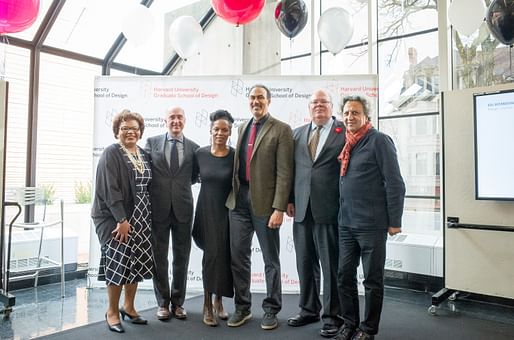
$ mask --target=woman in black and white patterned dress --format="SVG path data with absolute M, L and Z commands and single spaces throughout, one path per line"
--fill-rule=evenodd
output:
M 119 317 L 136 324 L 148 324 L 135 310 L 134 303 L 138 282 L 152 278 L 153 258 L 151 247 L 151 209 L 148 188 L 152 178 L 149 155 L 136 145 L 144 132 L 144 121 L 140 114 L 124 110 L 113 118 L 112 132 L 119 142 L 106 147 L 98 163 L 96 178 L 95 195 L 92 210 L 92 216 L 101 247 L 101 255 L 98 280 L 106 282 L 109 301 L 109 305 L 105 317 L 109 330 L 120 333 L 125 332 Z M 122 288 L 125 292 L 124 306 L 120 308 L 119 304 Z

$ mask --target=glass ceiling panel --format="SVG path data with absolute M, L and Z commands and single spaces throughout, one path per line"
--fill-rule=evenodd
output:
M 65 3 L 44 44 L 50 46 L 70 51 L 103 59 L 111 47 L 121 31 L 121 22 L 123 15 L 130 6 L 135 6 L 141 2 L 137 0 L 70 0 Z
M 150 8 L 150 12 L 153 16 L 154 28 L 147 41 L 136 46 L 129 39 L 115 60 L 115 62 L 129 65 L 158 72 L 161 72 L 174 52 L 169 40 L 168 33 L 169 28 L 173 21 L 179 16 L 188 15 L 192 16 L 199 21 L 207 12 L 210 8 L 210 0 L 176 0 L 172 1 L 166 0 L 154 0 Z
M 18 33 L 10 34 L 11 36 L 30 41 L 32 41 L 43 19 L 46 15 L 49 7 L 52 2 L 52 0 L 41 0 L 40 3 L 40 7 L 38 15 L 35 22 L 28 28 L 27 29 L 23 31 Z

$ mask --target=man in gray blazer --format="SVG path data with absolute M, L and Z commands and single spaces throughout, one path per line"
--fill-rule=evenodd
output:
M 319 334 L 325 337 L 335 337 L 343 321 L 340 316 L 341 310 L 337 286 L 338 250 L 338 227 L 337 220 L 339 208 L 339 188 L 338 184 L 340 164 L 337 158 L 343 148 L 345 135 L 343 124 L 332 116 L 333 105 L 330 93 L 323 89 L 317 89 L 311 96 L 309 106 L 311 122 L 294 130 L 295 148 L 295 173 L 294 186 L 287 211 L 288 215 L 294 218 L 293 233 L 300 286 L 299 314 L 288 319 L 289 326 L 297 327 L 319 321 L 322 306 L 320 300 L 320 262 L 323 275 L 323 311 L 322 316 L 323 326 Z
M 193 213 L 193 200 L 191 186 L 197 179 L 198 173 L 194 160 L 194 155 L 198 145 L 185 137 L 182 132 L 185 124 L 185 114 L 183 109 L 179 107 L 174 107 L 167 111 L 165 118 L 168 130 L 165 134 L 148 138 L 145 150 L 152 156 L 152 184 L 151 189 L 153 252 L 155 264 L 155 273 L 153 278 L 155 295 L 158 303 L 157 318 L 162 321 L 170 318 L 170 303 L 171 305 L 171 314 L 178 319 L 185 319 L 187 315 L 183 305 L 185 298 L 188 268 L 191 245 L 191 233 Z M 173 281 L 170 288 L 168 272 L 168 255 L 170 232 L 172 236 L 172 248 L 173 256 L 172 271 Z
M 239 327 L 252 317 L 250 310 L 251 302 L 250 286 L 251 278 L 251 251 L 253 234 L 256 233 L 265 264 L 266 296 L 262 304 L 265 313 L 261 323 L 262 329 L 275 329 L 278 325 L 276 314 L 281 310 L 281 273 L 279 255 L 280 246 L 279 229 L 283 221 L 283 214 L 287 207 L 293 173 L 293 140 L 291 127 L 273 117 L 267 112 L 271 99 L 271 92 L 263 85 L 254 85 L 249 91 L 249 104 L 253 117 L 239 128 L 239 135 L 235 153 L 233 188 L 227 199 L 226 205 L 229 209 L 231 254 L 236 310 L 227 323 L 231 327 Z

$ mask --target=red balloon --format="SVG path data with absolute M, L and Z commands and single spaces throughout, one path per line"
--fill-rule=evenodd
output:
M 36 21 L 40 6 L 40 0 L 0 0 L 0 34 L 7 33 L 14 33 L 22 31 L 30 27 Z
M 211 0 L 211 5 L 216 14 L 221 18 L 231 23 L 238 25 L 248 23 L 255 19 L 259 15 L 263 9 L 266 0 Z

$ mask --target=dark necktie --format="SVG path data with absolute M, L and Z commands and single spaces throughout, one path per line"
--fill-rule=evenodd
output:
M 178 149 L 177 145 L 178 141 L 179 140 L 173 139 L 170 141 L 172 142 L 170 156 L 170 168 L 172 173 L 174 174 L 178 171 L 179 167 L 179 160 Z
M 315 160 L 317 147 L 319 143 L 320 136 L 320 132 L 322 128 L 322 126 L 316 126 L 311 136 L 308 145 L 312 161 L 313 160 Z
M 252 124 L 249 137 L 248 136 L 248 141 L 246 159 L 246 179 L 249 183 L 250 179 L 250 163 L 254 146 L 255 141 L 257 132 L 257 128 L 260 123 L 256 122 Z

